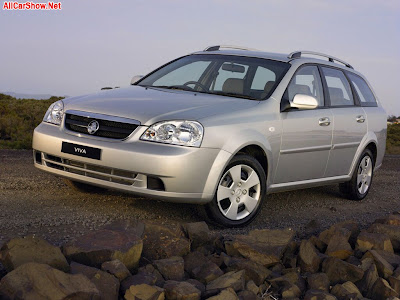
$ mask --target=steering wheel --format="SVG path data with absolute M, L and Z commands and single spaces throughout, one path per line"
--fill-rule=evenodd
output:
M 185 83 L 184 82 L 183 86 L 187 86 L 191 84 L 194 84 L 195 86 L 196 88 L 196 86 L 200 87 L 203 91 L 207 91 L 208 89 L 207 87 L 200 83 L 196 81 L 189 81 Z

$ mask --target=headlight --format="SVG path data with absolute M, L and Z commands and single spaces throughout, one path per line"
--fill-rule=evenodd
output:
M 50 105 L 50 106 L 45 115 L 43 119 L 44 122 L 52 123 L 53 124 L 59 125 L 61 124 L 64 113 L 64 105 L 62 101 L 60 100 Z
M 158 142 L 163 143 L 187 146 L 200 147 L 203 137 L 204 130 L 202 125 L 198 122 L 194 121 L 164 121 L 151 125 L 145 132 L 141 137 L 141 140 Z

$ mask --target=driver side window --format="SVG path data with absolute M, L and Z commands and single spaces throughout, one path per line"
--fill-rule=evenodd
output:
M 324 105 L 323 89 L 322 87 L 321 78 L 317 66 L 306 66 L 300 68 L 295 74 L 290 83 L 287 90 L 288 96 L 289 101 L 293 101 L 294 96 L 297 94 L 303 94 L 315 97 L 317 99 L 319 107 Z

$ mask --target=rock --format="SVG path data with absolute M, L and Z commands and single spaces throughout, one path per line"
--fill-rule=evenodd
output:
M 156 286 L 152 286 L 145 284 L 141 284 L 139 285 L 134 285 L 129 288 L 126 292 L 124 296 L 126 300 L 164 300 L 165 298 L 165 293 L 163 289 Z
M 160 272 L 157 269 L 156 270 L 152 264 L 147 264 L 146 266 L 139 268 L 138 273 L 139 274 L 148 275 L 154 278 L 155 276 L 156 280 L 154 284 L 159 287 L 163 287 L 165 282 L 164 278 L 163 277 Z
M 265 280 L 272 272 L 269 269 L 250 260 L 242 258 L 234 257 L 233 258 L 228 257 L 223 260 L 229 271 L 236 271 L 245 270 L 245 281 L 252 280 L 257 285 L 261 285 Z
M 59 300 L 63 299 L 74 300 L 88 300 L 101 299 L 99 291 L 93 283 L 85 276 L 81 274 L 75 275 L 68 274 L 44 264 L 31 262 L 20 266 L 1 279 L 0 286 L 0 299 L 50 299 Z
M 187 282 L 170 281 L 166 281 L 164 287 L 166 298 L 170 300 L 200 300 L 201 296 L 201 291 L 199 290 L 193 285 Z
M 346 259 L 346 263 L 347 262 L 356 266 L 361 266 L 361 262 L 358 258 L 354 256 L 350 256 L 350 257 Z
M 377 253 L 383 258 L 390 264 L 395 268 L 399 267 L 400 265 L 400 256 L 393 253 L 387 252 L 388 251 L 378 250 L 373 250 Z
M 204 295 L 205 291 L 205 285 L 199 281 L 194 279 L 189 279 L 185 282 L 187 282 L 193 285 L 200 291 L 201 291 L 201 295 Z
M 0 252 L 0 260 L 8 272 L 9 272 L 26 263 L 31 262 L 46 264 L 65 272 L 69 272 L 69 266 L 66 259 L 59 248 L 52 245 L 40 238 L 33 236 L 28 236 L 24 238 L 15 238 L 2 245 Z
M 370 268 L 371 264 L 374 264 L 374 260 L 371 255 L 370 257 L 363 257 L 361 260 L 361 262 L 360 267 L 365 271 L 366 271 Z
M 363 278 L 357 284 L 357 285 L 359 289 L 364 295 L 369 296 L 376 281 L 379 277 L 377 269 L 375 264 L 373 262 L 370 267 L 364 274 Z
M 284 287 L 282 291 L 282 297 L 283 299 L 287 299 L 298 298 L 302 294 L 301 291 L 297 285 L 293 284 L 290 285 L 285 287 Z
M 102 263 L 113 260 L 118 259 L 129 269 L 133 269 L 137 267 L 142 252 L 143 244 L 141 238 L 136 235 L 134 229 L 131 231 L 114 230 L 108 229 L 102 229 L 102 230 L 91 232 L 78 238 L 76 241 L 68 244 L 63 247 L 64 254 L 68 259 L 82 264 L 100 268 Z
M 321 259 L 318 254 L 318 252 L 313 244 L 310 240 L 302 240 L 299 251 L 298 258 L 298 264 L 301 269 L 303 273 L 309 272 L 310 273 L 315 273 L 319 270 L 321 261 Z
M 135 275 L 128 277 L 122 281 L 120 287 L 122 294 L 125 294 L 126 292 L 131 286 L 144 284 L 147 285 L 151 286 L 155 285 L 155 284 L 157 280 L 156 276 L 147 274 L 140 273 Z
M 211 261 L 207 261 L 206 263 L 201 266 L 197 267 L 196 268 L 192 270 L 193 277 L 203 283 L 206 284 L 210 282 L 224 274 L 224 273 L 215 263 Z
M 366 253 L 364 257 L 371 257 L 373 258 L 380 276 L 386 279 L 393 274 L 394 269 L 392 265 L 387 262 L 376 250 L 371 250 Z
M 325 253 L 327 246 L 327 244 L 326 244 L 317 237 L 315 236 L 311 236 L 309 240 L 310 240 L 319 252 L 324 253 Z
M 126 267 L 120 260 L 116 259 L 116 260 L 105 262 L 101 265 L 101 269 L 113 275 L 121 281 L 132 275 L 128 269 Z
M 328 276 L 324 273 L 317 273 L 313 274 L 310 274 L 307 278 L 308 288 L 311 289 L 316 290 L 320 290 L 324 291 L 329 292 L 330 282 Z
M 358 249 L 363 252 L 365 252 L 369 250 L 383 250 L 389 252 L 394 253 L 393 247 L 390 239 L 388 235 L 384 234 L 374 233 L 370 233 L 366 231 L 362 231 L 358 237 L 357 240 L 356 245 L 356 249 Z
M 223 266 L 224 260 L 223 256 L 215 253 L 214 254 L 207 256 L 207 259 L 213 262 L 219 267 Z M 225 253 L 222 254 L 225 255 Z
M 229 288 L 220 292 L 218 295 L 208 298 L 208 300 L 239 300 L 239 299 L 234 289 L 230 288 Z
M 251 280 L 246 283 L 246 290 L 250 291 L 256 295 L 259 293 L 259 287 Z
M 335 285 L 332 289 L 331 292 L 338 300 L 343 300 L 352 299 L 356 300 L 357 299 L 362 299 L 363 297 L 362 295 L 354 283 L 348 281 L 344 283 Z
M 182 257 L 176 256 L 164 259 L 154 261 L 153 263 L 158 270 L 164 278 L 166 280 L 175 280 L 179 281 L 183 280 L 184 276 L 184 260 Z
M 368 230 L 368 232 L 383 234 L 386 234 L 390 239 L 394 250 L 396 251 L 400 251 L 400 226 L 396 225 L 378 224 L 373 224 Z
M 332 226 L 327 230 L 323 231 L 319 236 L 319 239 L 327 245 L 328 245 L 331 237 L 336 233 L 345 234 L 349 236 L 349 241 L 351 245 L 355 245 L 356 240 L 359 233 L 360 232 L 358 223 L 354 221 L 345 221 L 340 223 L 339 223 Z
M 270 266 L 279 262 L 286 248 L 294 237 L 295 233 L 292 229 L 276 230 L 262 229 L 264 230 L 256 230 L 250 231 L 248 235 L 236 235 L 233 244 L 234 249 L 238 251 L 243 256 L 259 264 L 266 266 Z
M 291 284 L 295 284 L 301 291 L 303 293 L 306 289 L 306 283 L 304 279 L 298 272 L 294 271 L 285 272 L 288 270 L 284 270 L 283 275 L 285 276 L 282 276 L 288 279 L 288 280 Z
M 362 279 L 364 272 L 362 269 L 337 258 L 331 257 L 324 260 L 322 264 L 322 271 L 327 274 L 331 284 L 332 285 L 339 283 L 343 283 L 347 281 L 350 281 L 354 283 Z
M 210 232 L 207 224 L 203 221 L 202 222 L 188 223 L 184 225 L 183 226 L 184 231 L 186 232 L 187 236 L 191 242 L 191 249 L 195 249 L 201 246 L 212 243 L 212 239 L 213 237 Z
M 400 215 L 398 214 L 392 214 L 382 219 L 378 219 L 373 223 L 377 223 L 391 225 L 400 226 Z
M 86 276 L 96 287 L 100 293 L 101 299 L 108 300 L 114 299 L 118 299 L 120 283 L 119 280 L 112 275 L 108 273 L 95 268 L 72 262 L 71 265 L 71 274 L 82 274 Z
M 390 284 L 391 288 L 393 288 L 400 296 L 400 279 L 396 278 L 392 276 L 390 276 L 388 280 Z
M 254 292 L 248 290 L 244 290 L 244 291 L 239 292 L 237 295 L 240 300 L 258 300 L 257 295 L 253 293 Z
M 197 251 L 193 251 L 195 252 L 190 252 L 188 255 L 184 256 L 184 270 L 190 274 L 192 274 L 193 269 L 200 267 L 207 262 L 208 262 L 208 258 L 203 254 Z
M 144 249 L 143 247 L 143 256 L 150 261 L 162 259 L 167 258 L 174 256 L 184 256 L 190 252 L 190 241 L 184 237 L 184 233 L 182 231 L 179 227 L 166 227 L 156 224 L 148 222 L 145 225 L 143 240 Z
M 230 240 L 225 240 L 224 243 L 224 247 L 227 255 L 228 255 L 232 257 L 241 257 L 241 256 L 240 252 L 236 249 L 234 245 L 234 241 Z
M 206 292 L 211 294 L 214 293 L 214 294 L 219 292 L 224 289 L 231 288 L 235 291 L 237 292 L 243 290 L 245 286 L 244 272 L 246 272 L 244 270 L 240 271 L 234 272 L 236 271 L 229 272 L 216 279 L 212 281 L 206 285 Z
M 371 297 L 372 299 L 377 300 L 385 300 L 390 297 L 397 297 L 399 296 L 397 292 L 393 289 L 391 288 L 389 284 L 385 279 L 379 278 L 378 278 L 375 283 L 372 290 Z
M 304 300 L 336 300 L 338 299 L 334 296 L 325 291 L 319 290 L 308 290 L 306 294 L 305 295 Z
M 353 251 L 348 241 L 349 236 L 347 234 L 343 234 L 340 232 L 335 232 L 337 233 L 333 234 L 329 241 L 325 254 L 332 257 L 336 257 L 340 259 L 345 260 L 350 257 L 353 253 Z
M 392 275 L 394 277 L 398 279 L 400 279 L 400 266 L 398 267 L 397 268 Z

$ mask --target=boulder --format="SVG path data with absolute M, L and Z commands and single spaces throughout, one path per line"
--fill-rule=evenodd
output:
M 139 268 L 138 273 L 138 275 L 142 274 L 144 275 L 148 275 L 154 278 L 155 276 L 156 280 L 154 284 L 157 286 L 162 287 L 163 287 L 165 282 L 165 281 L 163 277 L 159 271 L 151 264 L 147 264 L 146 266 Z
M 306 289 L 306 282 L 304 278 L 299 274 L 299 272 L 292 270 L 284 270 L 282 274 L 284 275 L 282 276 L 288 279 L 288 280 L 291 284 L 295 284 L 301 291 L 303 293 Z
M 347 281 L 350 281 L 354 283 L 362 279 L 363 275 L 364 275 L 364 271 L 360 268 L 334 257 L 331 257 L 324 260 L 322 264 L 322 271 L 327 274 L 331 284 L 332 285 L 339 283 L 343 283 Z
M 204 264 L 208 262 L 209 260 L 205 255 L 197 251 L 193 251 L 195 252 L 190 252 L 188 255 L 184 256 L 184 270 L 190 274 L 192 274 L 192 270 L 202 266 Z
M 304 300 L 337 300 L 337 298 L 331 294 L 325 291 L 319 290 L 312 290 L 312 289 L 307 291 L 304 297 Z
M 259 299 L 256 294 L 255 294 L 251 291 L 247 290 L 246 290 L 239 292 L 237 295 L 240 300 L 257 300 Z
M 246 283 L 246 290 L 250 291 L 256 295 L 258 294 L 260 290 L 258 286 L 251 280 Z
M 359 235 L 357 239 L 356 245 L 356 249 L 361 250 L 359 251 L 365 252 L 369 250 L 382 250 L 393 253 L 394 252 L 392 244 L 390 239 L 388 235 L 384 234 L 375 233 L 371 233 L 366 231 L 362 231 Z
M 300 289 L 297 285 L 293 284 L 289 284 L 291 285 L 285 286 L 282 290 L 282 298 L 285 299 L 291 299 L 300 297 L 300 296 L 302 293 Z
M 244 257 L 264 266 L 270 266 L 279 262 L 286 248 L 295 236 L 295 232 L 292 229 L 278 230 L 262 229 L 264 230 L 256 230 L 250 231 L 248 235 L 236 235 L 232 246 Z
M 335 232 L 332 236 L 329 240 L 329 241 L 325 254 L 332 257 L 336 257 L 340 259 L 345 260 L 349 258 L 353 253 L 353 250 L 348 242 L 349 236 L 340 232 Z
M 342 284 L 338 284 L 333 287 L 331 291 L 331 294 L 335 296 L 338 300 L 343 300 L 352 299 L 356 300 L 357 299 L 362 299 L 363 297 L 361 293 L 358 289 L 355 284 L 349 281 L 346 282 Z
M 134 233 L 135 232 L 110 229 L 102 229 L 102 230 L 91 232 L 78 238 L 75 242 L 68 243 L 63 248 L 64 255 L 70 260 L 83 264 L 99 268 L 100 268 L 103 262 L 119 259 L 128 269 L 133 269 L 137 267 L 141 256 L 143 245 L 141 238 Z
M 190 283 L 186 282 L 170 281 L 166 281 L 164 287 L 166 298 L 170 300 L 200 300 L 201 298 L 201 291 L 196 288 L 195 286 Z
M 375 220 L 374 224 L 375 223 L 377 223 L 391 225 L 400 226 L 400 214 L 392 214 L 384 218 Z
M 239 271 L 235 272 L 236 271 L 229 272 L 216 279 L 212 281 L 206 285 L 206 292 L 209 294 L 215 294 L 225 289 L 230 288 L 231 288 L 236 292 L 243 290 L 245 286 L 245 282 L 244 275 L 245 271 L 243 270 Z
M 184 276 L 184 260 L 182 257 L 177 256 L 164 259 L 157 260 L 153 262 L 154 265 L 158 270 L 164 278 L 166 280 L 175 280 L 179 281 L 183 280 Z
M 392 289 L 393 288 L 400 296 L 400 279 L 396 278 L 392 276 L 391 275 L 388 279 L 389 282 Z
M 394 250 L 396 251 L 400 251 L 400 226 L 398 225 L 391 225 L 375 223 L 368 230 L 368 232 L 376 233 L 381 234 L 386 234 L 390 239 Z
M 398 267 L 397 268 L 393 273 L 392 276 L 398 279 L 400 279 L 400 266 Z
M 52 245 L 40 238 L 31 235 L 24 238 L 16 238 L 9 241 L 2 246 L 0 250 L 0 260 L 8 272 L 9 272 L 26 263 L 31 262 L 46 264 L 65 272 L 69 272 L 69 266 L 66 259 L 59 248 Z
M 78 263 L 72 262 L 71 265 L 71 274 L 82 274 L 86 276 L 96 287 L 100 293 L 102 299 L 107 300 L 118 299 L 120 283 L 118 279 L 112 275 L 108 273 L 95 268 L 83 265 Z
M 381 250 L 373 250 L 377 253 L 383 258 L 390 264 L 395 268 L 396 268 L 400 266 L 400 256 L 396 254 L 389 252 Z
M 201 246 L 209 244 L 212 244 L 213 241 L 213 237 L 209 230 L 208 226 L 203 220 L 202 222 L 188 223 L 182 226 L 187 236 L 191 242 L 191 249 L 195 249 Z
M 152 286 L 145 284 L 142 284 L 138 285 L 133 285 L 128 289 L 124 295 L 125 300 L 164 300 L 165 298 L 165 293 L 163 289 L 156 286 Z
M 357 285 L 359 289 L 364 295 L 369 296 L 376 281 L 379 277 L 377 269 L 375 264 L 373 262 L 370 267 L 364 274 L 363 278 L 357 284 Z
M 113 275 L 121 281 L 132 275 L 125 265 L 119 260 L 117 258 L 116 260 L 105 262 L 101 265 L 101 269 Z
M 331 237 L 337 233 L 344 234 L 348 236 L 348 239 L 351 245 L 355 245 L 356 240 L 359 233 L 360 232 L 358 223 L 354 221 L 346 221 L 339 223 L 332 226 L 328 229 L 324 231 L 319 235 L 319 239 L 327 245 L 328 245 L 331 238 Z
M 319 252 L 324 253 L 325 253 L 327 246 L 324 242 L 317 237 L 313 235 L 314 236 L 311 236 L 309 240 L 310 240 Z
M 184 234 L 180 228 L 181 227 L 167 227 L 152 223 L 148 222 L 145 225 L 143 240 L 143 257 L 147 258 L 150 261 L 162 259 L 167 258 L 174 256 L 184 256 L 190 252 L 190 241 L 184 237 Z
M 392 265 L 387 262 L 376 250 L 370 250 L 363 256 L 365 257 L 369 257 L 373 258 L 380 276 L 386 279 L 393 274 L 394 269 Z
M 138 273 L 138 274 L 131 276 L 128 277 L 121 282 L 120 289 L 123 295 L 124 294 L 125 294 L 128 289 L 132 286 L 142 285 L 143 284 L 151 286 L 155 285 L 155 284 L 157 280 L 156 276 L 148 274 Z
M 326 291 L 327 292 L 329 292 L 330 282 L 329 278 L 328 277 L 325 273 L 317 273 L 313 274 L 310 274 L 307 278 L 308 287 L 309 289 Z
M 185 282 L 187 282 L 191 284 L 197 288 L 201 293 L 202 297 L 204 295 L 205 291 L 205 285 L 199 281 L 195 279 L 189 279 Z
M 207 300 L 239 300 L 239 299 L 234 289 L 230 288 L 228 288 L 226 289 L 221 291 L 218 295 L 208 298 Z
M 391 288 L 389 284 L 385 279 L 379 278 L 378 278 L 375 283 L 372 290 L 371 294 L 371 298 L 375 300 L 385 300 L 390 297 L 398 297 L 399 295 L 395 290 Z
M 197 267 L 192 270 L 193 277 L 203 283 L 206 284 L 210 282 L 224 274 L 224 273 L 215 263 L 211 261 L 208 261 L 202 265 Z
M 227 267 L 227 271 L 236 271 L 245 270 L 245 281 L 252 280 L 257 285 L 261 285 L 265 280 L 272 272 L 267 268 L 252 261 L 247 259 L 236 257 L 224 257 L 224 262 Z
M 93 283 L 85 276 L 81 274 L 74 275 L 68 274 L 44 264 L 31 262 L 20 266 L 3 277 L 0 283 L 0 299 L 46 299 L 61 300 L 65 299 L 72 300 L 88 300 L 101 299 L 99 291 Z
M 298 257 L 298 264 L 301 269 L 303 273 L 309 272 L 310 273 L 315 273 L 319 271 L 321 260 L 319 254 L 314 245 L 310 240 L 302 240 L 301 244 L 300 245 Z

